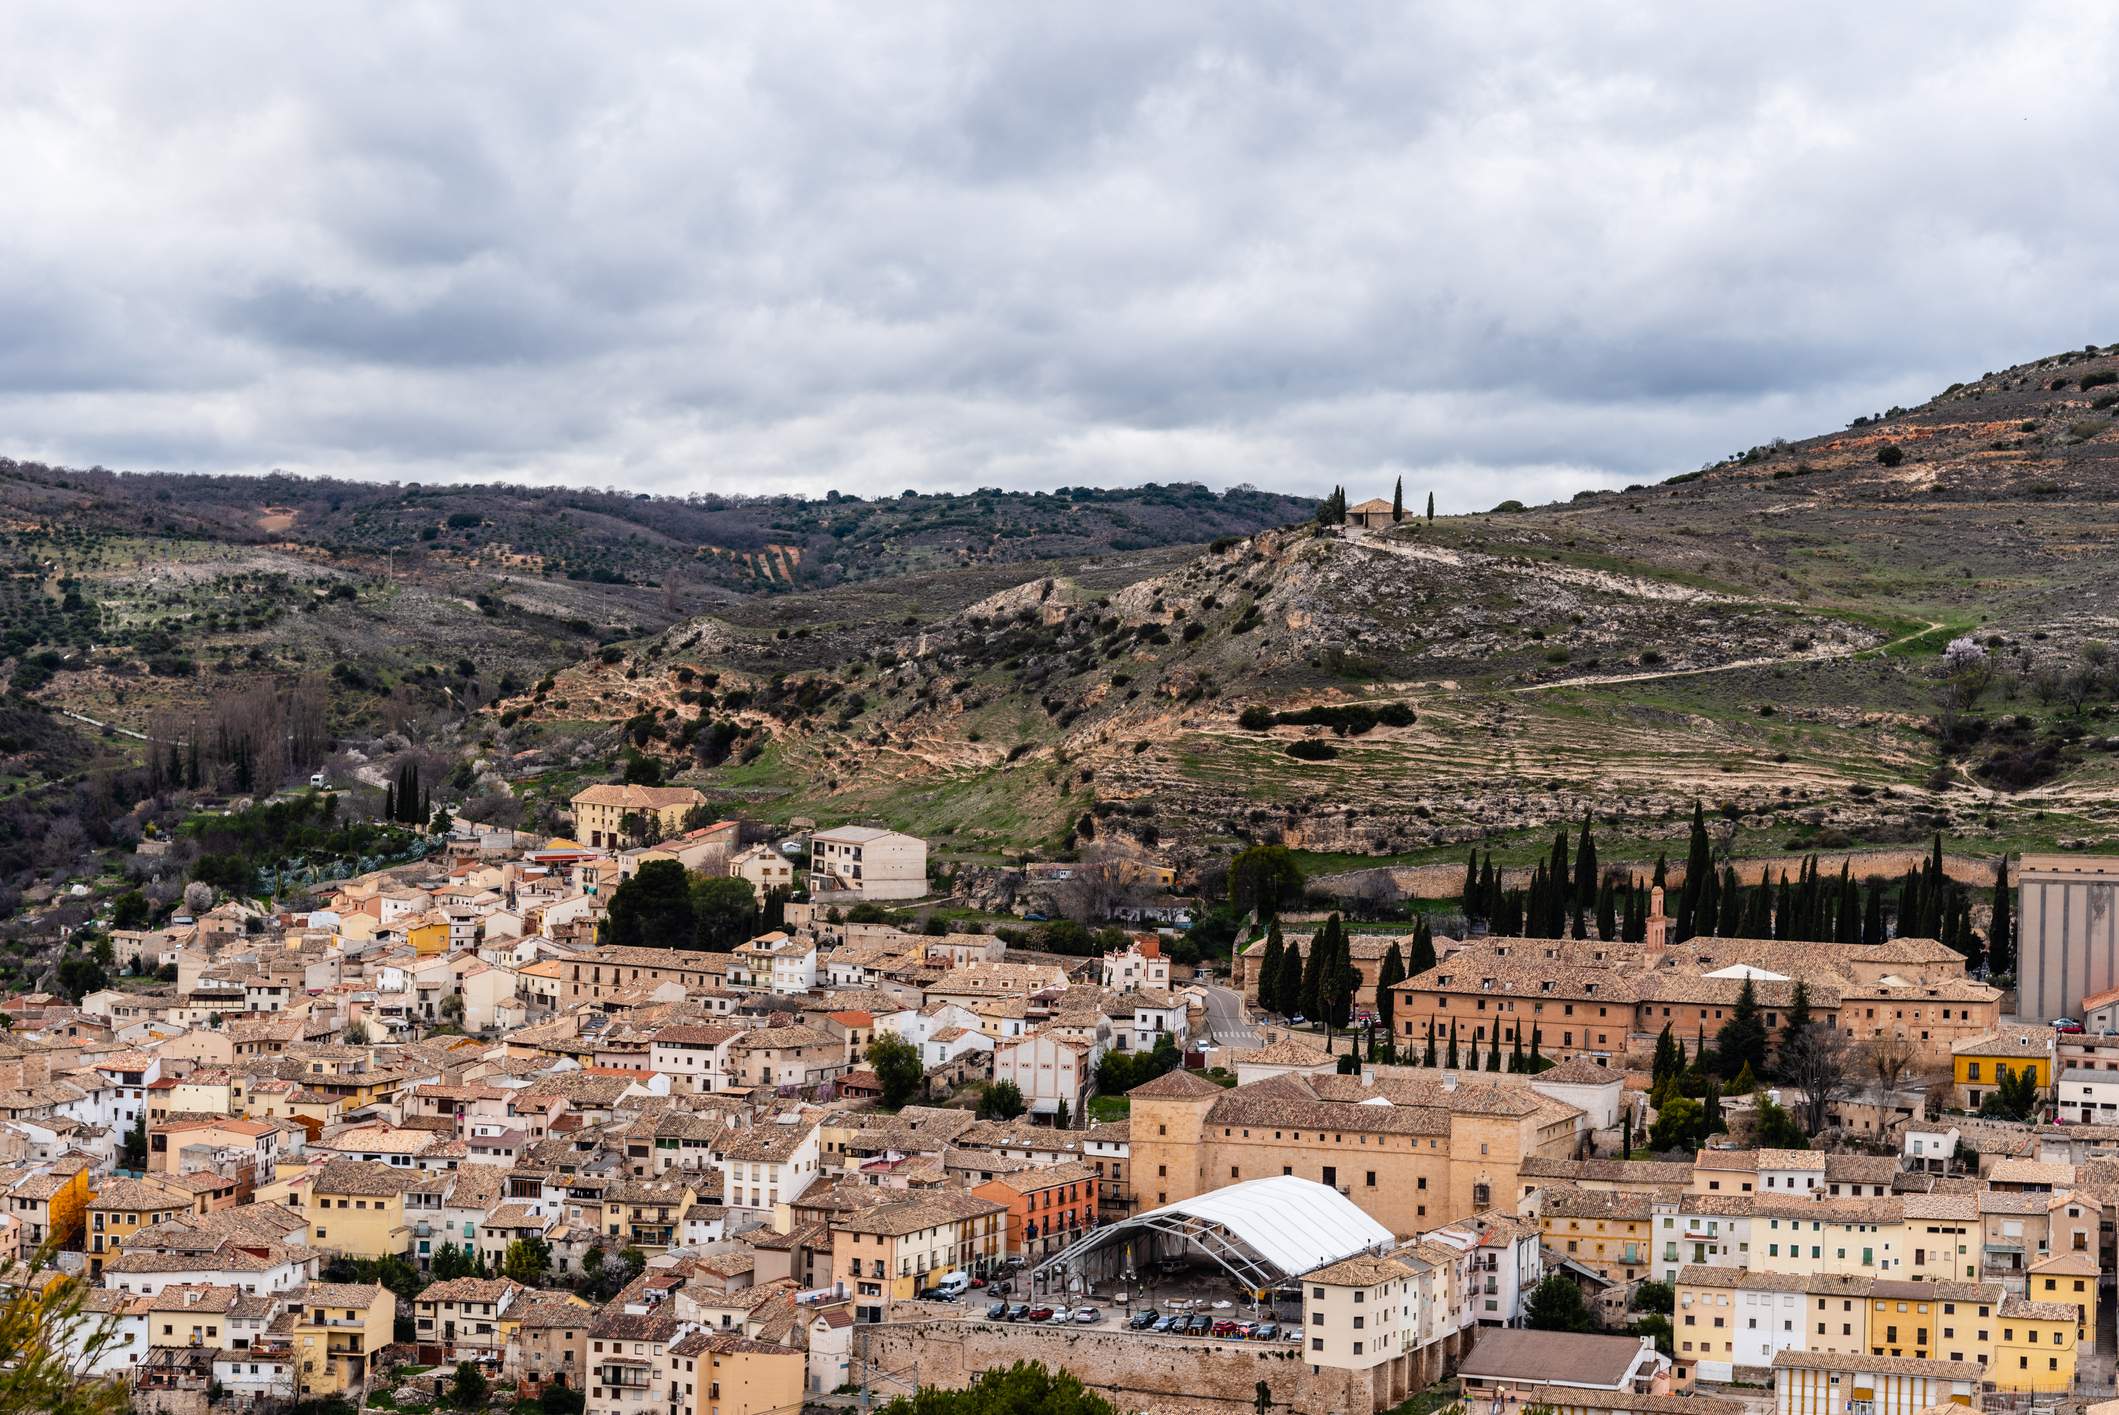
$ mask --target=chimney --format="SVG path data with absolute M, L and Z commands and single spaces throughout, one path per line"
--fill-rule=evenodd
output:
M 1454 1092 L 1458 1087 L 1458 1075 L 1453 1071 L 1444 1070 L 1441 1080 L 1442 1086 L 1445 1092 Z

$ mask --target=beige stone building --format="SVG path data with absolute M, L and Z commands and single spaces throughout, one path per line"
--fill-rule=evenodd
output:
M 1227 1091 L 1185 1071 L 1174 1071 L 1131 1091 L 1131 1195 L 1138 1208 L 1154 1208 L 1243 1180 L 1290 1174 L 1334 1187 L 1395 1234 L 1412 1234 L 1513 1202 L 1520 1191 L 1519 1164 L 1528 1157 L 1571 1158 L 1577 1151 L 1581 1112 L 1520 1085 L 1470 1083 L 1405 1068 L 1376 1068 L 1372 1084 L 1357 1076 L 1290 1074 Z
M 2085 998 L 2119 987 L 2119 856 L 2023 855 L 2018 870 L 2018 1016 L 2040 1022 L 2063 1016 L 2081 1017 Z
M 703 794 L 690 787 L 657 787 L 606 783 L 589 786 L 571 798 L 578 841 L 594 849 L 618 850 L 667 838 L 678 833 L 688 812 L 706 803 Z M 630 828 L 635 820 L 641 828 L 637 833 Z

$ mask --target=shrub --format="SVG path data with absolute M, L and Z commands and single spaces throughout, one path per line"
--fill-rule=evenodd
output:
M 2119 371 L 2106 370 L 2084 374 L 2079 381 L 2079 386 L 2084 392 L 2097 387 L 2119 383 Z
M 1878 463 L 1886 467 L 1896 467 L 1905 461 L 1905 452 L 1894 443 L 1886 443 L 1878 448 L 1875 458 Z
M 1275 715 L 1273 711 L 1260 705 L 1255 704 L 1245 708 L 1238 717 L 1238 725 L 1246 731 L 1262 731 L 1274 725 Z
M 1503 500 L 1493 508 L 1493 513 L 1513 513 L 1522 512 L 1525 508 L 1521 501 L 1512 498 Z
M 1306 761 L 1321 761 L 1334 759 L 1338 754 L 1337 749 L 1329 743 L 1320 739 L 1304 739 L 1287 744 L 1284 752 L 1291 757 Z

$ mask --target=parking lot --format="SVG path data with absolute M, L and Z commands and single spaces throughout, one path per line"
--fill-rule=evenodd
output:
M 1126 1282 L 1094 1284 L 1085 1291 L 1040 1291 L 1025 1273 L 1013 1274 L 1006 1297 L 996 1297 L 981 1288 L 970 1291 L 958 1305 L 963 1319 L 1044 1323 L 1081 1329 L 1137 1333 L 1144 1337 L 1201 1341 L 1300 1341 L 1301 1306 L 1299 1289 L 1283 1288 L 1271 1303 L 1254 1303 L 1249 1294 L 1235 1287 L 1228 1275 L 1211 1264 L 1167 1264 Z M 1152 1310 L 1155 1325 L 1134 1326 L 1135 1317 Z M 1259 1338 L 1257 1327 L 1274 1327 L 1272 1334 Z M 1079 1319 L 1086 1310 L 1095 1313 L 1088 1321 Z M 1011 1316 L 994 1315 L 1005 1308 Z

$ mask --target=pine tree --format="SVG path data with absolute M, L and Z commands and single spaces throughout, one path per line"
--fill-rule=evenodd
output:
M 1716 1046 L 1720 1069 L 1727 1075 L 1739 1067 L 1749 1067 L 1755 1071 L 1764 1068 L 1766 1061 L 1767 1037 L 1752 978 L 1746 976 L 1730 1017 L 1718 1035 Z
M 1401 476 L 1395 483 L 1392 501 L 1392 519 L 1395 524 L 1404 521 L 1403 489 Z
M 1991 975 L 2014 974 L 2015 956 L 2012 912 L 2013 897 L 2008 875 L 2008 860 L 2005 853 L 1998 862 L 1992 900 L 1992 915 L 1987 938 L 1988 969 Z

